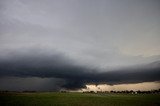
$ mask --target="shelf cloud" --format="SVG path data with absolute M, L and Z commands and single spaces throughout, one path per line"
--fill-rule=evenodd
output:
M 152 63 L 139 66 L 130 67 L 114 70 L 107 70 L 89 67 L 87 66 L 78 65 L 72 60 L 65 57 L 64 55 L 60 54 L 47 55 L 38 53 L 34 54 L 17 54 L 12 57 L 3 59 L 1 59 L 0 64 L 0 76 L 3 77 L 12 77 L 29 78 L 33 77 L 44 78 L 55 78 L 62 79 L 64 83 L 60 84 L 60 88 L 73 89 L 79 89 L 85 87 L 85 85 L 90 83 L 97 84 L 105 83 L 113 85 L 114 84 L 135 83 L 144 82 L 159 81 L 160 79 L 160 61 L 157 61 Z
M 19 89 L 23 88 L 30 89 L 44 90 L 74 89 L 84 88 L 86 84 L 92 83 L 96 84 L 105 83 L 112 85 L 117 84 L 135 83 L 144 82 L 160 81 L 160 36 L 159 37 L 160 29 L 160 1 L 156 0 L 44 0 L 35 1 L 31 0 L 0 0 L 0 89 Z M 12 84 L 8 85 L 8 84 L 12 79 Z

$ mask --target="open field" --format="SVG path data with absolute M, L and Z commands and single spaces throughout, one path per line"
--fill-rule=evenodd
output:
M 112 93 L 106 94 L 93 94 L 87 93 L 67 93 L 51 92 L 48 92 L 44 93 L 1 93 L 0 96 L 0 106 L 160 106 L 160 94 L 136 94 L 138 95 L 132 94 L 110 94 Z

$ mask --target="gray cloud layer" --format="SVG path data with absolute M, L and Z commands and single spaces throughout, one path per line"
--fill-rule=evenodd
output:
M 54 52 L 55 50 L 64 53 L 81 64 L 86 64 L 99 67 L 106 68 L 110 67 L 113 68 L 146 63 L 156 61 L 159 59 L 160 51 L 159 42 L 160 38 L 159 33 L 160 29 L 160 16 L 159 12 L 160 2 L 157 0 L 120 0 L 122 1 L 116 0 L 72 0 L 41 0 L 37 1 L 27 0 L 1 0 L 0 3 L 0 44 L 0 55 L 8 53 L 8 52 L 17 51 L 21 52 L 22 51 L 29 48 L 38 48 L 40 47 L 46 51 L 46 50 L 50 53 Z

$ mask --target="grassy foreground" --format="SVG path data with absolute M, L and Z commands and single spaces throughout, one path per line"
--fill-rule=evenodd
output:
M 160 106 L 160 94 L 139 94 L 135 95 L 131 94 L 94 94 L 76 93 L 65 93 L 51 92 L 53 93 L 47 92 L 49 93 L 4 93 L 0 94 L 0 106 Z

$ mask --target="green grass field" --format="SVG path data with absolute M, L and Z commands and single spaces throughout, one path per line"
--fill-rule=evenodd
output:
M 77 93 L 65 93 L 51 92 L 53 93 L 47 92 L 49 93 L 1 93 L 0 96 L 0 106 L 160 106 L 160 94 L 139 94 L 135 95 L 131 94 L 95 94 Z

